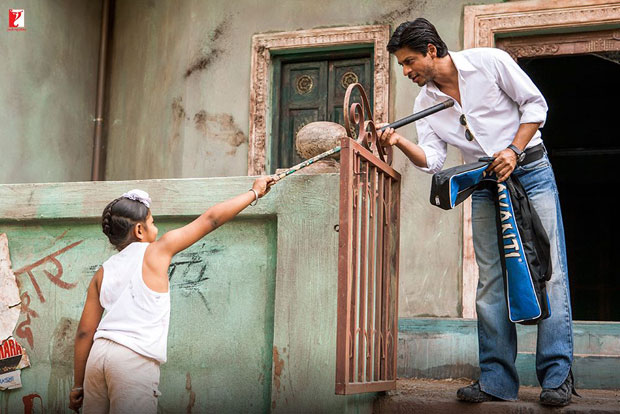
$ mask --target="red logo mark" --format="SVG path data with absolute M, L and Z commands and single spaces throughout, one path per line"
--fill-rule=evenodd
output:
M 9 9 L 9 26 L 8 30 L 18 31 L 25 30 L 25 16 L 24 18 L 25 13 L 23 9 Z

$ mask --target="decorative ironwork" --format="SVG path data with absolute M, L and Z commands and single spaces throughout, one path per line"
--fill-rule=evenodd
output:
M 397 362 L 399 233 L 400 175 L 361 144 L 349 138 L 343 138 L 341 142 L 339 248 L 336 385 L 335 390 L 337 394 L 349 394 L 384 391 L 396 388 Z
M 298 94 L 303 95 L 308 93 L 312 90 L 314 85 L 311 77 L 307 75 L 303 75 L 296 79 L 296 90 Z
M 356 73 L 350 71 L 343 74 L 340 83 L 343 89 L 347 89 L 349 85 L 360 82 L 359 81 L 359 79 Z
M 378 144 L 377 135 L 377 129 L 375 125 L 367 96 L 361 84 L 354 83 L 348 86 L 345 96 L 343 108 L 344 124 L 349 137 L 357 137 L 356 141 L 371 152 L 377 156 L 384 162 L 391 166 L 393 157 L 393 147 L 384 147 Z M 356 89 L 359 93 L 362 103 L 356 102 L 350 103 L 352 95 Z
M 348 137 L 341 140 L 339 247 L 338 270 L 338 309 L 336 383 L 336 394 L 350 394 L 391 390 L 396 388 L 397 365 L 399 244 L 400 174 L 391 167 L 392 155 L 391 146 L 387 151 L 377 143 L 377 132 L 363 87 L 358 82 L 347 86 L 344 102 L 344 123 Z M 352 94 L 357 89 L 362 102 L 351 102 Z M 355 140 L 351 138 L 356 131 L 359 138 Z

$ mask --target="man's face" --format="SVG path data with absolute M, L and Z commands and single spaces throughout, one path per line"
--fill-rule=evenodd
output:
M 409 78 L 419 86 L 423 86 L 434 79 L 435 71 L 434 59 L 435 53 L 434 47 L 424 56 L 419 52 L 411 50 L 407 47 L 403 47 L 394 53 L 397 59 L 399 64 L 403 69 L 403 75 Z

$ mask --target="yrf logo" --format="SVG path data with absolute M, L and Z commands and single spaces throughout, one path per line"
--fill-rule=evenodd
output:
M 24 15 L 25 13 L 23 9 L 9 9 L 9 25 L 8 30 L 25 30 L 25 19 Z

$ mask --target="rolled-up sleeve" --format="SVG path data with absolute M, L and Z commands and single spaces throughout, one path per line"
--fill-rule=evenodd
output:
M 447 157 L 447 144 L 437 136 L 426 119 L 419 119 L 416 123 L 418 138 L 418 145 L 425 153 L 427 164 L 427 168 L 415 166 L 422 171 L 433 174 L 441 170 Z
M 494 59 L 496 80 L 500 88 L 519 105 L 520 123 L 540 123 L 541 128 L 545 124 L 548 107 L 543 95 L 529 77 L 510 56 L 509 54 L 499 49 L 492 49 Z

